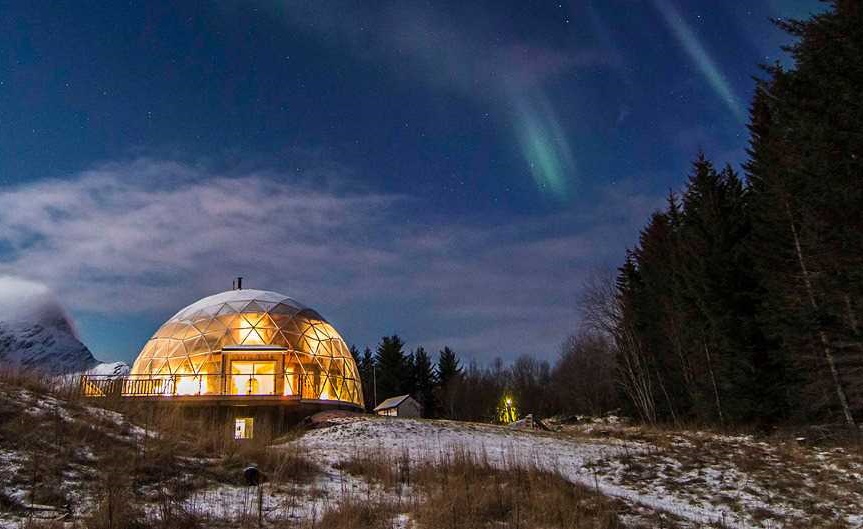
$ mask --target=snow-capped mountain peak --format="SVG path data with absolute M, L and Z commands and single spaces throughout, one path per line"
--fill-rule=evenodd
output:
M 118 364 L 101 364 L 80 340 L 73 322 L 49 288 L 39 283 L 3 275 L 0 279 L 0 367 L 39 371 L 50 375 L 86 372 L 98 367 L 102 375 L 124 370 Z

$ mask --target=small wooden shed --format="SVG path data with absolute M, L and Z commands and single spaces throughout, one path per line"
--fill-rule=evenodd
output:
M 422 406 L 414 399 L 409 395 L 400 395 L 402 396 L 392 397 L 387 399 L 372 410 L 378 415 L 385 416 L 398 417 L 417 418 L 422 416 Z

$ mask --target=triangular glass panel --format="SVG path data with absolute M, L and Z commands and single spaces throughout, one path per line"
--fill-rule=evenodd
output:
M 242 329 L 239 331 L 237 343 L 239 345 L 249 345 L 258 342 L 251 342 L 247 344 L 247 340 L 249 340 L 250 335 L 254 334 L 253 340 L 258 338 L 257 333 L 254 333 L 254 330 L 250 328 L 246 329 Z
M 154 342 L 153 353 L 153 358 L 164 358 L 168 355 L 168 350 L 166 346 L 168 340 L 160 339 Z
M 222 304 L 219 303 L 211 305 L 201 308 L 199 312 L 202 315 L 215 316 L 219 311 L 222 307 Z
M 185 340 L 201 334 L 199 330 L 196 327 L 189 323 L 183 324 L 184 328 L 182 332 L 178 332 L 178 338 Z
M 226 303 L 227 304 L 224 304 L 218 309 L 216 313 L 218 316 L 222 316 L 232 314 L 236 314 L 237 312 L 233 307 Z
M 241 319 L 239 315 L 235 314 L 227 314 L 218 316 L 215 321 L 218 321 L 218 325 L 212 325 L 208 328 L 208 332 L 211 332 L 213 330 L 218 330 L 236 328 L 240 326 Z
M 273 329 L 262 329 L 262 331 L 270 333 L 269 343 L 272 345 L 277 346 L 288 348 L 291 346 L 289 342 L 281 332 Z
M 237 340 L 235 332 L 231 331 L 226 331 L 220 338 L 218 344 L 218 349 L 220 349 L 241 344 L 241 342 Z
M 186 349 L 187 353 L 191 355 L 206 353 L 210 352 L 207 342 L 202 335 L 187 341 L 185 341 Z
M 270 314 L 263 314 L 261 318 L 257 322 L 255 326 L 259 328 L 278 329 L 278 327 L 269 315 Z
M 289 316 L 271 315 L 273 321 L 277 327 L 286 332 L 290 332 L 296 334 L 301 334 L 300 328 L 298 327 L 297 323 L 293 317 Z
M 278 303 L 272 307 L 269 312 L 273 314 L 281 314 L 291 316 L 295 315 L 299 310 L 295 307 L 291 306 L 284 303 Z
M 298 334 L 286 332 L 281 332 L 281 334 L 285 339 L 289 347 L 293 349 L 302 351 L 303 343 L 302 338 Z
M 242 313 L 248 304 L 247 299 L 242 301 L 234 301 L 227 303 L 234 311 L 238 313 Z
M 236 316 L 232 315 L 223 315 L 216 317 L 212 318 L 207 324 L 206 328 L 206 332 L 223 331 L 227 329 L 229 325 L 233 322 Z
M 153 359 L 150 365 L 150 374 L 160 374 L 163 370 L 166 364 L 166 359 Z
M 317 355 L 319 343 L 317 340 L 306 338 L 308 337 L 303 337 L 300 341 L 300 345 L 299 349 L 312 355 Z
M 274 337 L 279 333 L 274 329 L 256 327 L 255 331 L 260 337 L 262 344 L 269 345 L 275 345 L 273 343 Z
M 260 306 L 256 301 L 252 300 L 243 308 L 242 312 L 249 313 L 262 313 L 266 310 Z
M 189 357 L 189 361 L 192 368 L 194 372 L 199 372 L 202 365 L 206 363 L 210 360 L 210 354 L 205 354 L 203 355 L 197 355 Z
M 247 312 L 242 314 L 242 318 L 252 327 L 257 327 L 259 322 L 265 317 L 265 314 L 261 312 L 251 313 Z M 243 323 L 241 326 L 245 326 Z
M 214 332 L 212 333 L 208 333 L 203 336 L 206 341 L 210 351 L 216 351 L 221 349 L 221 342 L 226 332 Z
M 256 301 L 263 311 L 268 312 L 274 307 L 276 306 L 276 302 L 266 301 L 258 299 Z
M 185 356 L 185 350 L 183 346 L 183 342 L 178 340 L 170 340 L 166 345 L 167 352 L 167 356 L 170 358 L 180 356 Z

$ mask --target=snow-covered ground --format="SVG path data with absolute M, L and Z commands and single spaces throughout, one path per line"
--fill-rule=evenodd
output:
M 332 416 L 327 425 L 271 448 L 314 463 L 303 478 L 289 473 L 263 486 L 263 516 L 265 524 L 283 526 L 317 520 L 350 502 L 389 505 L 393 527 L 416 527 L 411 518 L 412 502 L 422 501 L 422 493 L 409 485 L 387 486 L 364 474 L 353 475 L 345 464 L 368 457 L 397 466 L 406 461 L 412 465 L 453 461 L 453 454 L 468 454 L 503 470 L 526 466 L 551 471 L 574 483 L 617 500 L 615 511 L 627 527 L 654 527 L 661 516 L 665 527 L 863 527 L 863 455 L 859 448 L 806 446 L 792 439 L 774 440 L 700 432 L 666 432 L 616 424 L 566 426 L 555 432 L 529 431 L 483 424 L 357 416 Z M 67 510 L 74 520 L 85 519 L 96 506 L 94 483 L 105 478 L 103 463 L 118 453 L 140 458 L 147 439 L 160 440 L 162 434 L 134 425 L 124 414 L 98 407 L 96 402 L 67 400 L 36 390 L 0 383 L 0 476 L 0 528 L 18 528 L 25 515 L 61 516 Z M 178 498 L 183 509 L 209 527 L 230 527 L 257 520 L 257 490 L 240 485 L 236 469 L 215 455 L 210 459 L 175 453 L 166 461 L 185 490 Z M 172 485 L 150 474 L 135 494 L 145 514 L 158 520 L 161 500 Z M 63 477 L 49 488 L 33 489 L 33 472 Z M 16 507 L 4 514 L 4 505 Z
M 564 433 L 521 431 L 503 427 L 466 423 L 386 418 L 358 417 L 335 420 L 332 426 L 309 432 L 298 441 L 306 452 L 328 467 L 365 452 L 390 454 L 394 460 L 406 456 L 417 462 L 441 459 L 455 450 L 466 451 L 506 469 L 515 463 L 558 472 L 571 482 L 594 488 L 606 495 L 619 498 L 634 506 L 664 512 L 690 522 L 697 527 L 712 524 L 728 527 L 780 527 L 806 520 L 842 524 L 849 527 L 863 527 L 863 498 L 860 485 L 863 474 L 863 462 L 840 451 L 798 447 L 792 461 L 784 461 L 782 447 L 754 440 L 746 436 L 733 437 L 701 433 L 682 435 L 635 441 L 611 437 L 599 438 Z M 831 491 L 816 498 L 804 488 L 773 487 L 765 478 L 787 479 L 786 474 L 796 466 L 813 474 L 801 478 L 811 487 Z M 759 458 L 757 470 L 753 461 L 743 464 L 741 454 Z M 706 448 L 726 451 L 712 453 L 700 452 Z M 825 478 L 835 482 L 827 484 L 818 483 Z

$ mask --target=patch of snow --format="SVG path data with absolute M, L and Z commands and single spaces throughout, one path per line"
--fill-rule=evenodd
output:
M 749 526 L 729 506 L 695 502 L 672 491 L 659 489 L 642 490 L 614 479 L 614 467 L 607 471 L 601 470 L 595 463 L 645 451 L 647 447 L 644 443 L 622 442 L 617 440 L 585 441 L 557 435 L 535 433 L 488 425 L 442 421 L 427 421 L 407 419 L 362 417 L 340 419 L 334 426 L 310 432 L 298 441 L 304 450 L 324 464 L 332 465 L 364 450 L 383 451 L 397 457 L 406 455 L 413 461 L 439 461 L 455 450 L 465 451 L 502 468 L 512 465 L 534 465 L 538 468 L 558 472 L 571 482 L 593 488 L 604 494 L 675 515 L 698 524 L 720 523 L 731 528 Z
M 83 374 L 87 375 L 106 376 L 114 376 L 116 377 L 129 375 L 130 370 L 130 366 L 124 362 L 118 362 L 100 363 Z

